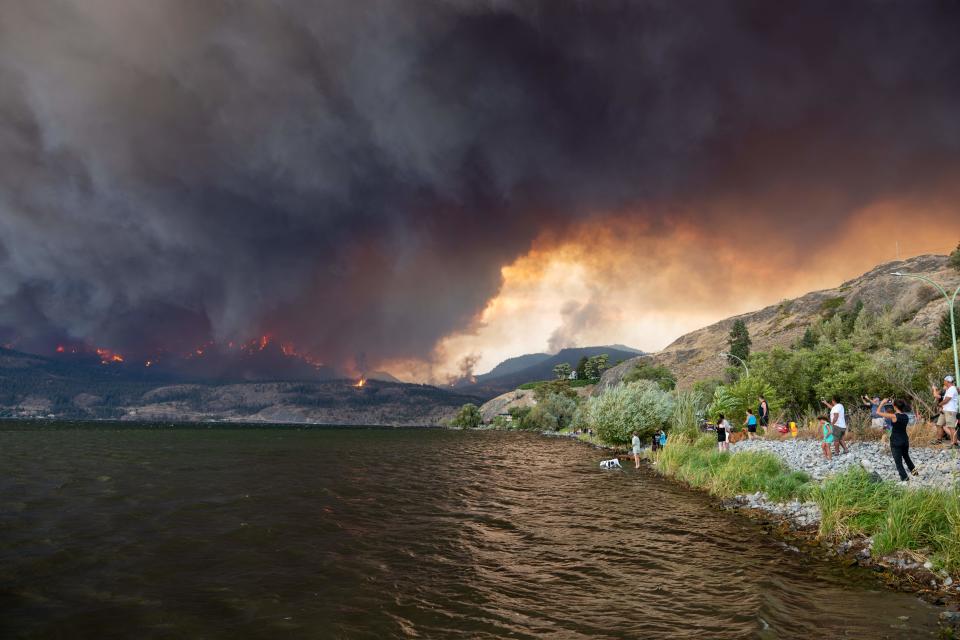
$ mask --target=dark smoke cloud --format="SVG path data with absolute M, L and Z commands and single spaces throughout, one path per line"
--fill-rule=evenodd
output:
M 555 234 L 598 213 L 635 207 L 647 216 L 694 216 L 704 226 L 742 225 L 743 217 L 780 240 L 825 230 L 859 206 L 895 193 L 928 193 L 957 178 L 960 135 L 960 3 L 780 2 L 298 2 L 13 0 L 0 3 L 0 324 L 27 344 L 60 335 L 130 350 L 180 347 L 208 337 L 241 340 L 268 331 L 335 364 L 364 352 L 373 363 L 392 358 L 428 357 L 439 337 L 469 325 L 500 284 L 499 267 L 519 256 L 545 229 Z

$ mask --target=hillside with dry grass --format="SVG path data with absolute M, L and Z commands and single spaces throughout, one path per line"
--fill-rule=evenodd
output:
M 774 347 L 794 345 L 808 327 L 843 310 L 850 310 L 860 301 L 866 310 L 875 313 L 890 312 L 900 322 L 917 327 L 922 336 L 932 336 L 945 309 L 944 297 L 931 286 L 917 280 L 894 277 L 891 272 L 921 273 L 952 289 L 960 283 L 960 274 L 948 265 L 948 257 L 940 255 L 924 255 L 905 260 L 885 263 L 860 276 L 833 288 L 809 293 L 794 299 L 788 299 L 756 311 L 728 318 L 680 337 L 660 352 L 631 359 L 606 371 L 593 393 L 598 393 L 618 382 L 639 363 L 644 360 L 666 366 L 676 375 L 678 388 L 687 388 L 699 380 L 722 377 L 727 362 L 716 354 L 728 348 L 728 337 L 734 322 L 739 318 L 745 322 L 752 340 L 752 351 L 765 351 Z

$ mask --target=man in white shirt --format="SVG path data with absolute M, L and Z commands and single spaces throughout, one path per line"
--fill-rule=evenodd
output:
M 941 414 L 937 424 L 942 427 L 950 438 L 950 446 L 960 448 L 958 441 L 957 415 L 958 411 L 958 390 L 953 376 L 949 375 L 944 378 L 944 388 L 939 405 L 941 410 Z
M 845 416 L 845 407 L 840 401 L 838 396 L 833 396 L 831 405 L 830 418 L 831 422 L 834 426 L 833 430 L 834 438 L 834 453 L 838 455 L 841 446 L 845 454 L 850 452 L 844 441 L 844 437 L 846 433 L 847 427 Z

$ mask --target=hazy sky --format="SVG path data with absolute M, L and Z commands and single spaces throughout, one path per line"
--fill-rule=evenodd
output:
M 350 368 L 360 361 L 421 379 L 442 380 L 466 360 L 483 370 L 509 354 L 618 341 L 651 350 L 707 322 L 845 279 L 894 256 L 946 251 L 956 245 L 960 165 L 960 2 L 616 2 L 452 1 L 286 2 L 71 0 L 0 1 L 0 337 L 39 352 L 65 338 L 134 353 L 271 334 L 328 363 Z

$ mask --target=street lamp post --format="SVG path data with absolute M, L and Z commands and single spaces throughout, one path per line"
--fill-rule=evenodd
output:
M 717 353 L 719 357 L 729 358 L 733 358 L 737 360 L 744 367 L 746 376 L 750 377 L 749 370 L 745 361 L 741 358 L 731 353 L 725 352 Z
M 959 285 L 951 297 L 944 288 L 944 287 L 931 279 L 922 275 L 916 274 L 897 272 L 893 273 L 894 276 L 918 279 L 926 282 L 932 285 L 941 292 L 948 304 L 951 324 L 951 333 L 954 364 L 954 380 L 960 384 L 960 358 L 958 358 L 957 335 L 954 308 L 957 296 L 960 291 Z

